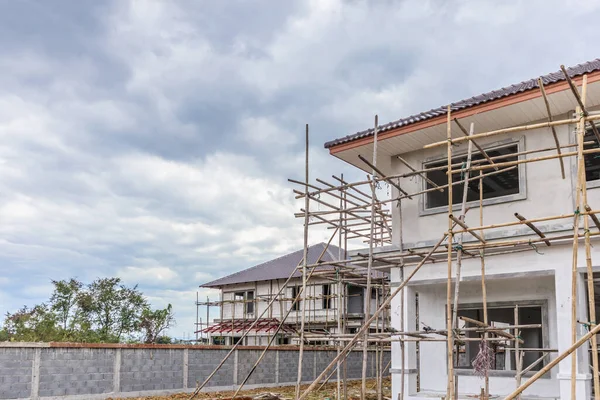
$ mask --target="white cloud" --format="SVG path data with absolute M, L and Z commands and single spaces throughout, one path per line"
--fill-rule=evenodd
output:
M 364 176 L 330 157 L 322 147 L 324 141 L 370 127 L 376 112 L 382 123 L 557 69 L 558 64 L 571 64 L 595 58 L 595 24 L 581 24 L 582 18 L 599 10 L 599 2 L 525 2 L 461 1 L 454 4 L 438 1 L 358 2 L 316 0 L 286 5 L 277 15 L 265 12 L 258 3 L 252 5 L 256 18 L 250 19 L 234 5 L 216 9 L 190 2 L 114 1 L 107 14 L 90 9 L 89 20 L 30 26 L 22 15 L 24 29 L 34 33 L 34 38 L 18 38 L 0 35 L 3 52 L 0 62 L 0 168 L 0 263 L 0 276 L 11 283 L 0 292 L 0 315 L 27 302 L 42 301 L 49 293 L 48 281 L 76 276 L 86 281 L 105 276 L 122 276 L 129 284 L 137 283 L 156 306 L 173 303 L 179 322 L 174 335 L 193 331 L 197 285 L 299 248 L 302 243 L 302 222 L 292 216 L 299 206 L 285 177 L 303 178 L 304 123 L 311 124 L 310 177 L 324 177 L 344 172 L 347 179 Z M 329 231 L 315 229 L 309 234 L 312 243 L 328 240 Z M 61 27 L 79 24 L 82 30 L 58 36 Z M 216 298 L 216 292 L 198 288 L 200 295 Z M 563 32 L 578 32 L 576 41 Z M 58 19 L 70 14 L 57 12 Z

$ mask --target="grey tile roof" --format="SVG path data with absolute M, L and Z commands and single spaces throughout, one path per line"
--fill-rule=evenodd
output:
M 216 288 L 227 285 L 250 282 L 271 280 L 276 279 L 287 279 L 292 272 L 300 263 L 303 257 L 303 249 L 302 249 L 244 270 L 235 273 L 202 285 L 199 287 L 205 287 Z M 326 246 L 325 242 L 308 247 L 308 264 L 314 264 Z M 320 261 L 333 261 L 338 259 L 338 247 L 331 244 Z M 301 277 L 301 272 L 297 271 L 294 276 Z
M 450 104 L 452 111 L 457 111 L 526 91 L 538 88 L 537 78 L 533 78 L 526 81 L 476 96 Z M 440 116 L 446 115 L 447 105 L 404 118 L 379 126 L 379 133 L 383 132 Z M 570 76 L 574 77 L 600 70 L 600 58 L 595 60 L 574 66 L 566 69 Z M 363 138 L 373 136 L 374 129 L 369 129 L 324 143 L 324 148 L 329 148 Z M 542 80 L 545 85 L 565 80 L 563 73 L 559 71 L 542 76 Z

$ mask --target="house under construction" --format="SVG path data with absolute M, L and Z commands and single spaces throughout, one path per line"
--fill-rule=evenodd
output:
M 338 398 L 344 398 L 343 364 L 351 350 L 363 349 L 363 368 L 366 372 L 367 349 L 392 350 L 392 399 L 442 398 L 447 400 L 469 398 L 600 399 L 600 379 L 598 367 L 596 283 L 600 280 L 596 241 L 600 233 L 600 190 L 600 133 L 595 121 L 600 121 L 600 59 L 539 77 L 380 126 L 376 116 L 373 128 L 324 144 L 331 154 L 368 173 L 367 179 L 349 183 L 341 177 L 326 180 L 309 177 L 308 125 L 306 129 L 306 167 L 302 180 L 290 180 L 302 205 L 296 216 L 304 221 L 304 255 L 298 267 L 303 283 L 295 297 L 306 305 L 311 279 L 326 277 L 337 283 L 354 274 L 362 274 L 367 294 L 377 282 L 375 272 L 389 273 L 390 285 L 376 304 L 375 312 L 367 314 L 357 333 L 309 332 L 306 307 L 300 309 L 298 383 L 301 376 L 303 348 L 315 341 L 327 341 L 337 348 L 337 355 L 308 388 L 296 388 L 296 399 L 304 399 L 326 379 L 338 380 Z M 345 258 L 336 261 L 308 260 L 309 230 L 330 229 L 331 242 L 344 250 Z M 372 331 L 372 324 L 384 313 L 391 315 L 391 326 Z M 363 241 L 363 249 L 348 252 L 348 241 Z M 267 305 L 267 309 L 283 293 L 284 284 Z M 365 309 L 370 309 L 371 296 L 365 296 Z M 367 391 L 363 372 L 363 399 Z M 387 186 L 391 195 L 383 195 Z

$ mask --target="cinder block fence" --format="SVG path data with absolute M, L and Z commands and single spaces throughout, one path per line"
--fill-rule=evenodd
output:
M 16 343 L 0 342 L 0 399 L 104 399 L 110 397 L 134 397 L 191 391 L 208 376 L 226 355 L 230 348 L 223 346 L 148 345 L 54 343 Z M 249 380 L 245 387 L 269 387 L 295 384 L 297 376 L 298 348 L 293 346 L 279 346 L 270 349 Z M 264 348 L 255 346 L 247 346 L 238 348 L 208 384 L 206 390 L 226 390 L 235 389 L 248 373 Z M 302 376 L 302 380 L 308 383 L 314 380 L 337 354 L 335 350 L 319 348 L 305 348 Z M 362 353 L 357 351 L 349 354 L 347 368 L 347 379 L 357 379 L 361 377 L 362 363 Z M 376 372 L 376 361 L 375 352 L 369 352 L 368 376 L 374 377 Z M 390 353 L 385 351 L 383 366 L 387 366 L 390 359 Z

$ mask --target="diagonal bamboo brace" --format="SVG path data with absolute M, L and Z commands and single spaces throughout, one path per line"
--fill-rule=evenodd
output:
M 449 218 L 458 225 L 462 227 L 462 228 L 473 236 L 478 240 L 483 243 L 485 243 L 485 240 L 480 236 L 472 230 L 469 229 L 469 228 L 464 222 L 450 214 Z
M 546 236 L 532 223 L 527 221 L 527 219 L 519 214 L 520 213 L 514 213 L 515 217 L 525 224 L 527 226 L 537 234 L 540 238 L 545 239 L 546 239 Z M 544 242 L 547 246 L 551 246 L 551 242 L 548 240 L 544 240 Z

